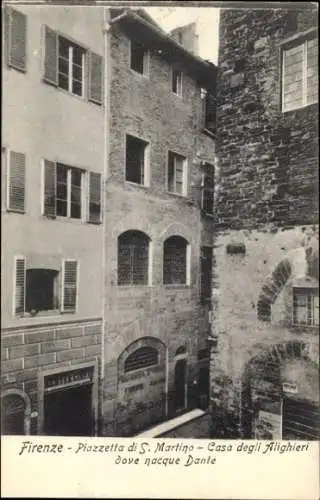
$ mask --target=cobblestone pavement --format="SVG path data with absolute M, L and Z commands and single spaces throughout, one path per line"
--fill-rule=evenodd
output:
M 209 414 L 206 414 L 173 430 L 168 432 L 161 435 L 161 437 L 168 438 L 184 438 L 197 439 L 195 438 L 202 439 L 210 439 L 210 428 L 211 418 Z

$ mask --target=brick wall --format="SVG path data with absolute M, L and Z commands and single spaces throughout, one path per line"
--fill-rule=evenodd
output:
M 280 225 L 313 223 L 317 216 L 317 193 L 318 133 L 317 104 L 286 113 L 281 112 L 281 42 L 303 30 L 315 27 L 317 12 L 305 9 L 301 10 L 276 9 L 243 11 L 231 10 L 221 12 L 220 33 L 217 122 L 217 151 L 221 176 L 217 201 L 217 220 L 220 226 L 237 228 L 252 227 L 270 222 Z

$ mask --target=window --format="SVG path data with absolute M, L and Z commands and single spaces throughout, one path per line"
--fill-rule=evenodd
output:
M 182 73 L 180 70 L 173 68 L 172 69 L 172 74 L 171 72 L 172 77 L 171 84 L 171 88 L 172 92 L 181 97 L 182 97 Z
M 293 323 L 297 325 L 312 326 L 319 326 L 319 289 L 313 289 L 293 288 Z
M 8 66 L 24 72 L 26 71 L 26 66 L 27 62 L 26 51 L 27 27 L 27 19 L 24 14 L 10 7 L 6 7 L 4 12 L 5 24 L 5 37 L 6 59 Z
M 43 205 L 43 214 L 54 219 L 57 216 L 75 219 L 83 219 L 83 202 L 84 182 L 86 175 L 84 170 L 48 160 L 44 160 L 44 182 Z M 87 218 L 88 222 L 95 223 L 100 223 L 102 216 L 102 181 L 100 173 L 89 172 L 87 176 L 88 180 L 88 195 Z
M 83 171 L 77 168 L 72 167 L 59 163 L 52 162 L 45 160 L 44 165 L 44 214 L 52 217 L 59 216 L 77 219 L 81 219 L 82 215 L 82 183 Z
M 168 174 L 167 183 L 169 192 L 177 194 L 186 195 L 186 158 L 178 154 L 169 151 L 168 156 Z
M 157 365 L 159 361 L 159 356 L 158 351 L 154 348 L 145 346 L 147 347 L 142 347 L 138 349 L 129 355 L 125 362 L 124 367 L 124 372 L 128 372 L 139 369 L 152 367 Z
M 206 301 L 211 301 L 212 289 L 212 247 L 201 247 L 201 259 L 200 263 L 201 281 L 201 286 L 200 291 L 201 301 L 205 302 Z
M 119 236 L 118 241 L 118 285 L 148 285 L 149 254 L 149 239 L 147 235 L 139 231 L 128 231 Z
M 78 262 L 75 260 L 64 260 L 63 265 L 63 276 L 62 299 L 62 312 L 75 312 L 77 303 L 77 284 L 78 280 L 77 276 L 78 272 Z
M 44 73 L 44 81 L 50 84 L 63 89 L 74 95 L 85 97 L 90 101 L 96 104 L 102 104 L 103 98 L 103 61 L 102 56 L 86 49 L 53 31 L 49 27 L 45 26 L 45 50 Z
M 283 111 L 287 111 L 299 108 L 318 101 L 318 42 L 316 38 L 308 39 L 298 45 L 283 50 L 283 63 L 282 86 L 282 101 Z
M 74 260 L 67 260 L 63 261 L 62 272 L 62 280 L 61 282 L 59 269 L 46 268 L 45 265 L 42 267 L 32 267 L 32 258 L 28 259 L 24 257 L 16 257 L 15 262 L 14 304 L 14 314 L 17 316 L 23 316 L 26 312 L 34 316 L 40 312 L 57 310 L 61 307 L 61 311 L 75 311 L 76 307 L 78 262 Z M 62 284 L 62 299 L 60 300 L 59 293 Z
M 44 311 L 58 309 L 59 306 L 58 301 L 58 288 L 57 283 L 58 271 L 43 269 L 28 269 L 26 272 L 26 288 L 25 307 L 25 311 L 32 314 L 40 311 Z
M 127 181 L 142 185 L 148 185 L 147 172 L 147 149 L 148 143 L 130 135 L 126 135 L 126 168 L 125 177 L 126 181 Z
M 10 151 L 8 153 L 7 185 L 7 209 L 12 211 L 24 213 L 25 209 L 25 155 L 22 153 Z
M 209 215 L 213 215 L 214 203 L 214 166 L 207 164 L 203 167 L 202 178 L 201 208 L 205 214 Z
M 187 248 L 188 244 L 186 240 L 179 236 L 172 236 L 166 240 L 164 244 L 163 263 L 163 284 L 187 284 L 188 280 L 187 271 Z
M 138 42 L 131 40 L 131 52 L 130 65 L 131 69 L 140 74 L 147 75 L 148 71 L 148 52 L 145 47 Z
M 58 68 L 58 86 L 68 91 L 73 94 L 83 97 L 84 93 L 84 80 L 85 52 L 82 48 L 59 36 L 58 39 L 58 59 L 59 63 Z
M 213 95 L 208 92 L 207 92 L 204 98 L 205 114 L 205 129 L 213 134 L 217 133 L 216 132 L 216 99 Z

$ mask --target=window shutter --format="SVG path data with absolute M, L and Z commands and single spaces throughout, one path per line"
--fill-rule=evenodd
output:
M 52 30 L 47 26 L 45 26 L 45 35 L 44 33 L 45 40 L 44 45 L 45 45 L 44 68 L 44 80 L 48 83 L 52 84 L 56 86 L 58 85 L 58 36 L 56 32 Z
M 19 212 L 25 212 L 25 155 L 21 153 L 10 151 L 9 163 L 8 182 L 8 209 Z
M 69 260 L 65 260 L 63 268 L 63 283 L 62 306 L 62 310 L 65 312 L 72 311 L 76 311 L 77 287 L 77 261 Z
M 47 216 L 52 218 L 56 217 L 56 183 L 57 185 L 56 178 L 56 163 L 48 160 L 44 160 L 44 182 L 43 205 L 43 214 Z
M 15 262 L 15 287 L 14 306 L 14 310 L 15 314 L 24 314 L 25 308 L 25 277 L 26 267 L 24 258 L 17 258 Z
M 101 206 L 101 173 L 96 173 L 90 172 L 89 177 L 89 222 L 96 223 L 101 222 L 101 217 L 102 213 Z
M 89 66 L 89 71 L 88 94 L 88 100 L 101 105 L 103 101 L 103 61 L 101 56 L 93 52 L 88 52 Z
M 12 67 L 21 71 L 26 71 L 26 47 L 27 25 L 27 17 L 22 13 L 9 7 L 5 10 L 5 26 L 6 48 L 7 64 Z

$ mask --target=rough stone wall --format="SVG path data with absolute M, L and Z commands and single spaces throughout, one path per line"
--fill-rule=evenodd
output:
M 263 10 L 221 10 L 220 33 L 216 149 L 218 160 L 216 192 L 216 228 L 214 239 L 212 348 L 211 353 L 211 388 L 213 424 L 213 434 L 228 437 L 243 435 L 243 413 L 246 402 L 245 385 L 250 379 L 253 400 L 255 393 L 260 402 L 281 396 L 274 393 L 280 388 L 273 383 L 290 372 L 290 362 L 295 363 L 296 371 L 312 381 L 311 387 L 304 379 L 302 384 L 304 396 L 316 400 L 315 370 L 311 375 L 301 359 L 288 361 L 280 352 L 287 350 L 310 351 L 310 363 L 317 361 L 318 343 L 316 328 L 297 328 L 292 325 L 292 285 L 294 278 L 308 275 L 307 255 L 318 253 L 317 203 L 318 150 L 317 103 L 284 114 L 281 109 L 281 42 L 299 32 L 315 27 L 317 16 L 315 12 L 306 8 L 298 10 L 273 9 Z M 272 375 L 273 365 L 263 361 L 264 353 L 271 351 L 273 345 L 283 372 Z M 280 288 L 271 278 L 281 272 L 284 276 Z M 261 371 L 271 377 L 269 383 L 261 380 Z M 267 295 L 273 295 L 273 304 L 265 305 Z M 260 360 L 254 367 L 250 364 L 255 358 Z M 269 307 L 271 315 L 266 322 Z M 269 400 L 268 412 L 272 406 Z
M 308 8 L 287 10 L 281 8 L 264 10 L 221 10 L 217 118 L 217 151 L 221 176 L 216 206 L 218 223 L 222 226 L 236 228 L 253 227 L 270 222 L 280 225 L 313 223 L 317 217 L 318 139 L 318 105 L 314 104 L 297 110 L 283 113 L 281 109 L 281 42 L 301 31 L 314 27 L 317 19 L 317 13 Z
M 46 326 L 7 330 L 2 332 L 1 341 L 1 384 L 2 390 L 17 389 L 24 392 L 31 399 L 31 412 L 38 412 L 39 396 L 38 377 L 42 370 L 53 370 L 63 368 L 67 370 L 86 362 L 101 360 L 101 321 L 94 321 L 60 325 L 50 324 Z M 31 434 L 38 434 L 37 416 L 31 419 Z
M 170 90 L 170 65 L 151 51 L 149 62 L 149 76 L 142 76 L 131 70 L 129 64 L 130 42 L 124 34 L 113 28 L 112 49 L 111 119 L 109 179 L 106 190 L 106 262 L 105 337 L 104 356 L 105 360 L 103 417 L 105 422 L 104 435 L 115 434 L 115 416 L 123 402 L 118 390 L 118 358 L 125 349 L 137 339 L 150 336 L 160 340 L 167 349 L 168 391 L 172 390 L 175 364 L 174 354 L 179 347 L 186 346 L 188 356 L 187 379 L 191 387 L 197 375 L 197 351 L 205 346 L 209 327 L 207 309 L 200 304 L 199 289 L 200 244 L 204 234 L 199 207 L 193 195 L 193 187 L 199 183 L 200 160 L 214 162 L 214 143 L 211 137 L 201 137 L 202 105 L 199 88 L 189 76 L 183 74 L 183 98 L 173 95 Z M 145 232 L 150 239 L 152 286 L 117 287 L 117 238 L 125 230 L 139 230 Z M 163 243 L 166 238 L 177 234 L 182 236 L 190 243 L 191 253 L 190 286 L 165 287 L 162 282 Z M 125 133 L 131 134 L 149 142 L 151 175 L 149 188 L 125 182 Z M 188 195 L 184 197 L 168 193 L 166 189 L 167 150 L 172 150 L 186 156 L 188 164 Z M 134 400 L 130 411 L 133 416 L 135 412 Z M 158 398 L 158 390 L 155 386 L 154 393 Z

